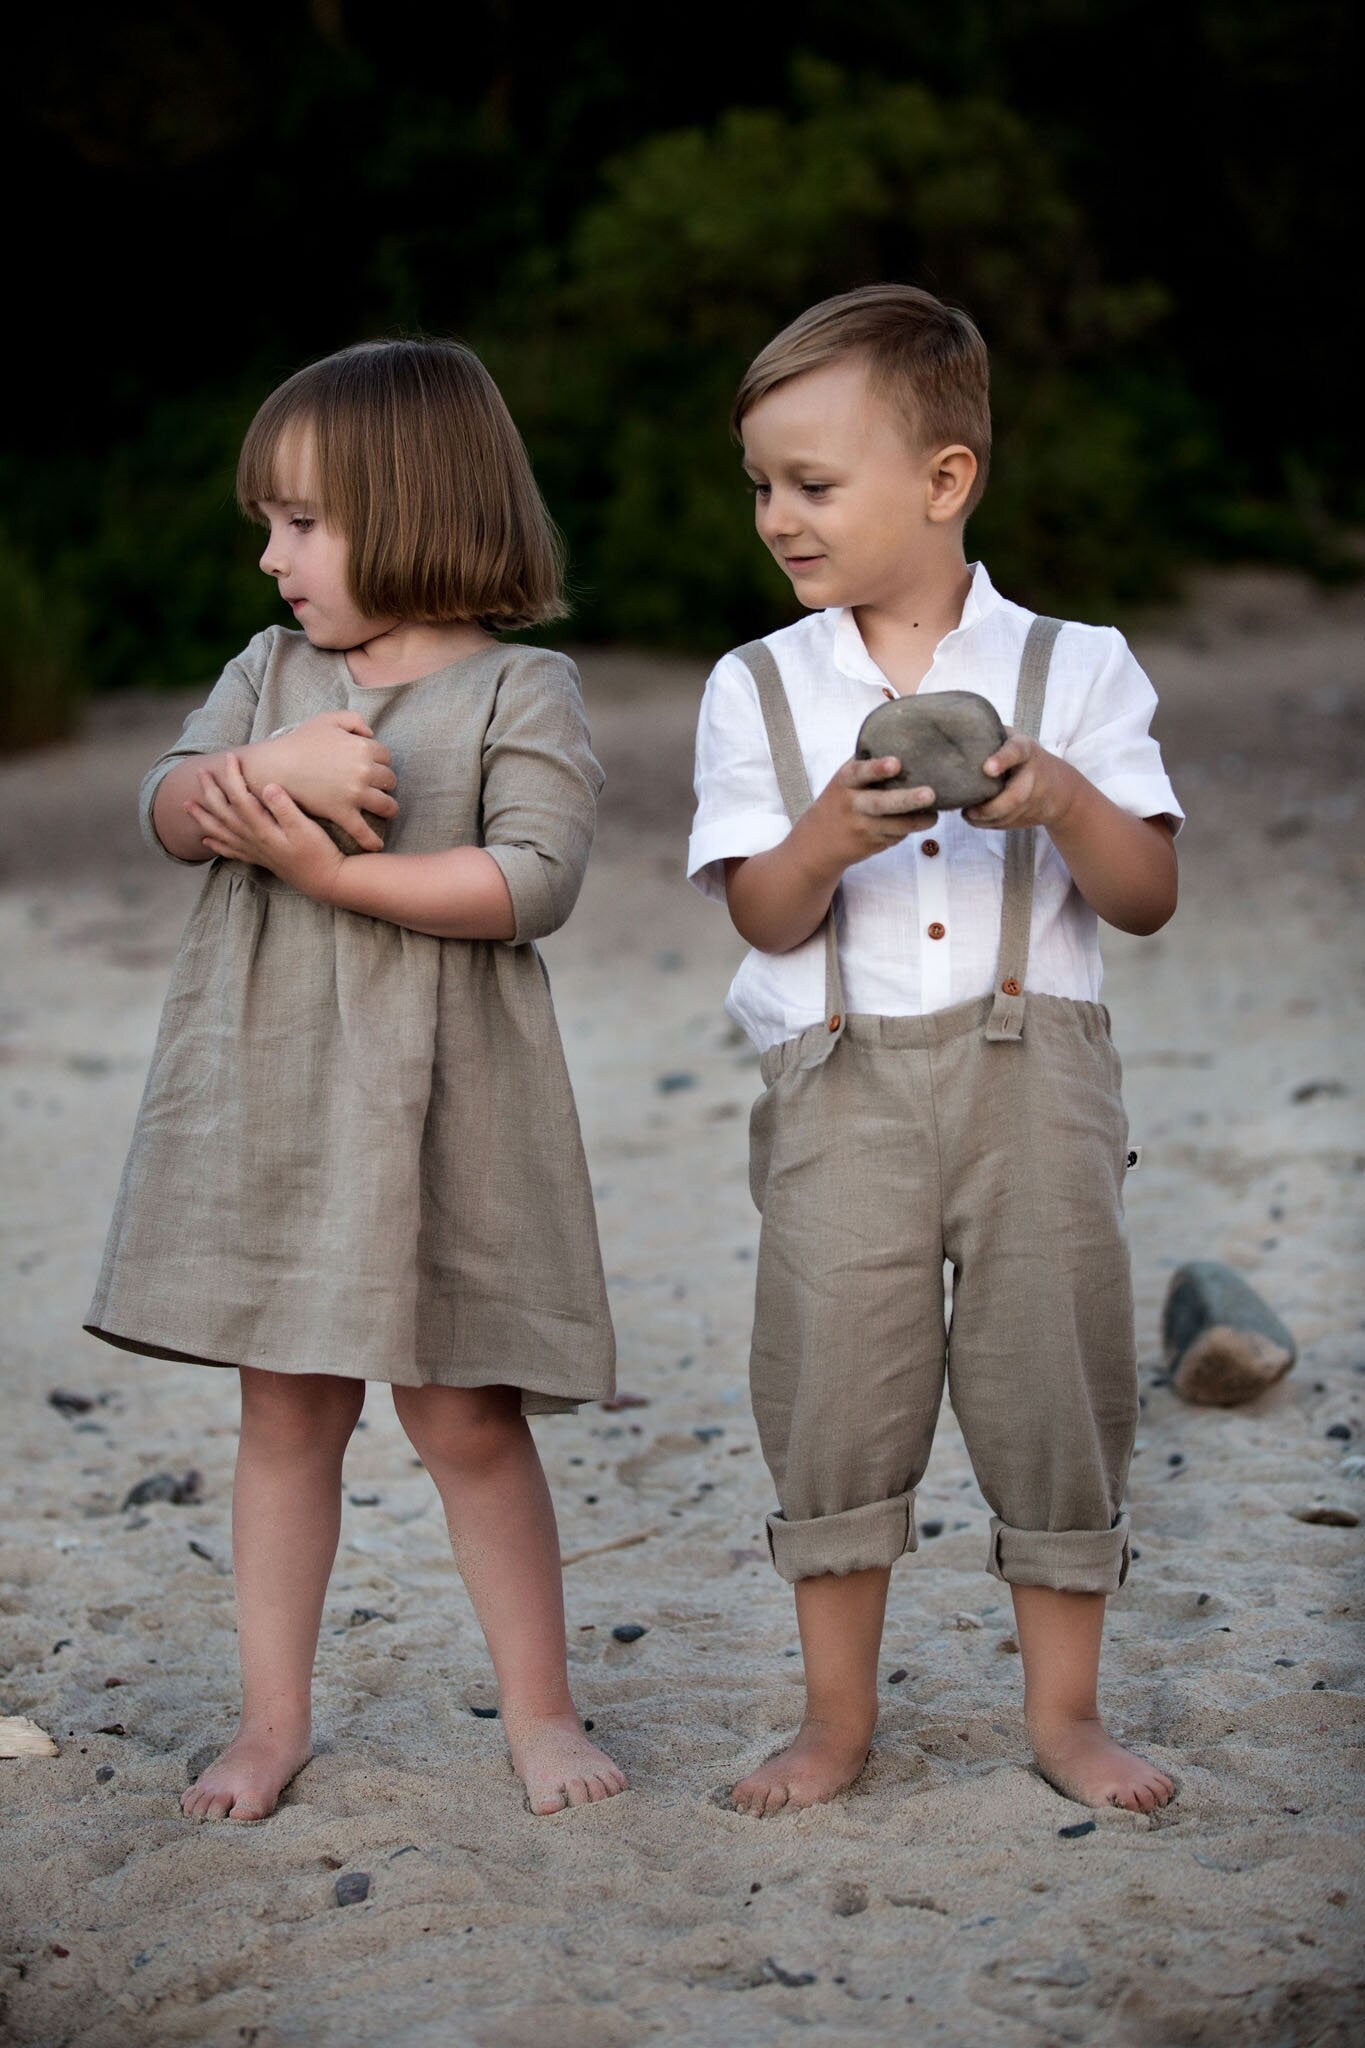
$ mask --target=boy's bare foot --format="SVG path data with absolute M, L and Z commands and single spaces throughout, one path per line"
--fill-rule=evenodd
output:
M 309 1760 L 312 1753 L 308 1726 L 302 1728 L 242 1727 L 223 1752 L 182 1795 L 181 1806 L 186 1817 L 198 1820 L 260 1821 L 274 1811 L 283 1790 Z
M 531 1812 L 545 1817 L 571 1807 L 601 1802 L 628 1788 L 627 1778 L 611 1759 L 588 1739 L 578 1719 L 572 1714 L 509 1720 L 504 1713 L 504 1724 L 514 1769 L 523 1783 Z
M 833 1799 L 853 1785 L 867 1762 L 873 1723 L 846 1725 L 806 1718 L 792 1744 L 735 1786 L 730 1799 L 736 1810 L 760 1818 L 786 1808 L 800 1809 Z
M 1039 1770 L 1052 1785 L 1070 1799 L 1091 1807 L 1117 1806 L 1133 1811 L 1152 1812 L 1168 1803 L 1175 1793 L 1175 1783 L 1152 1763 L 1117 1744 L 1097 1718 L 1030 1720 L 1029 1732 Z

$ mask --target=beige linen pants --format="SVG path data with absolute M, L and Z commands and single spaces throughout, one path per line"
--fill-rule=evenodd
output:
M 1128 1135 L 1107 1012 L 1098 1004 L 1024 993 L 1033 867 L 1032 832 L 1015 832 L 1008 850 L 996 994 L 924 1016 L 844 1016 L 832 918 L 829 924 L 825 1021 L 765 1054 L 751 1126 L 751 1190 L 762 1215 L 751 1367 L 754 1414 L 781 1508 L 767 1522 L 774 1566 L 788 1580 L 887 1565 L 916 1546 L 912 1497 L 927 1462 L 945 1380 L 982 1491 L 992 1511 L 988 1568 L 1009 1583 L 1112 1593 L 1128 1572 L 1128 1522 L 1121 1505 L 1138 1410 L 1131 1288 L 1121 1197 Z M 760 644 L 742 651 L 755 671 L 788 811 L 805 807 L 792 767 L 795 733 L 772 655 Z M 1025 651 L 1014 726 L 1036 732 L 1056 624 L 1037 621 Z M 954 1271 L 951 1328 L 944 1327 L 944 1259 Z

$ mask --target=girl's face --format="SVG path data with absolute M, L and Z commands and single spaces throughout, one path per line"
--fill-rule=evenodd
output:
M 313 435 L 303 428 L 284 435 L 275 460 L 275 488 L 280 496 L 262 502 L 258 508 L 270 532 L 258 566 L 277 581 L 279 593 L 313 646 L 346 651 L 364 644 L 392 628 L 393 620 L 372 618 L 357 608 L 349 586 L 349 541 L 326 525 L 320 516 Z

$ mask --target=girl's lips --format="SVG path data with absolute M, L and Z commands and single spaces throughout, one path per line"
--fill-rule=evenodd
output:
M 806 573 L 817 567 L 824 558 L 820 555 L 788 557 L 784 559 L 784 565 L 789 574 L 796 575 Z

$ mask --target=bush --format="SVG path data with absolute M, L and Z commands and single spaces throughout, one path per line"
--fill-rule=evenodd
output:
M 85 699 L 82 622 L 79 607 L 60 577 L 42 578 L 28 558 L 0 535 L 0 748 L 18 749 L 65 737 L 74 729 Z
M 991 100 L 946 101 L 913 84 L 858 88 L 828 66 L 802 65 L 798 112 L 732 110 L 709 132 L 691 129 L 655 137 L 607 169 L 607 194 L 580 219 L 558 278 L 526 280 L 483 345 L 529 441 L 551 503 L 570 537 L 580 633 L 714 648 L 795 613 L 787 583 L 750 532 L 745 481 L 725 427 L 733 391 L 748 360 L 806 304 L 854 285 L 889 278 L 919 283 L 971 311 L 992 349 L 998 441 L 991 487 L 971 536 L 1019 598 L 1076 612 L 1161 586 L 1181 540 L 1166 486 L 1211 460 L 1212 442 L 1193 402 L 1147 351 L 1165 301 L 1153 282 L 1107 283 L 1041 139 Z

